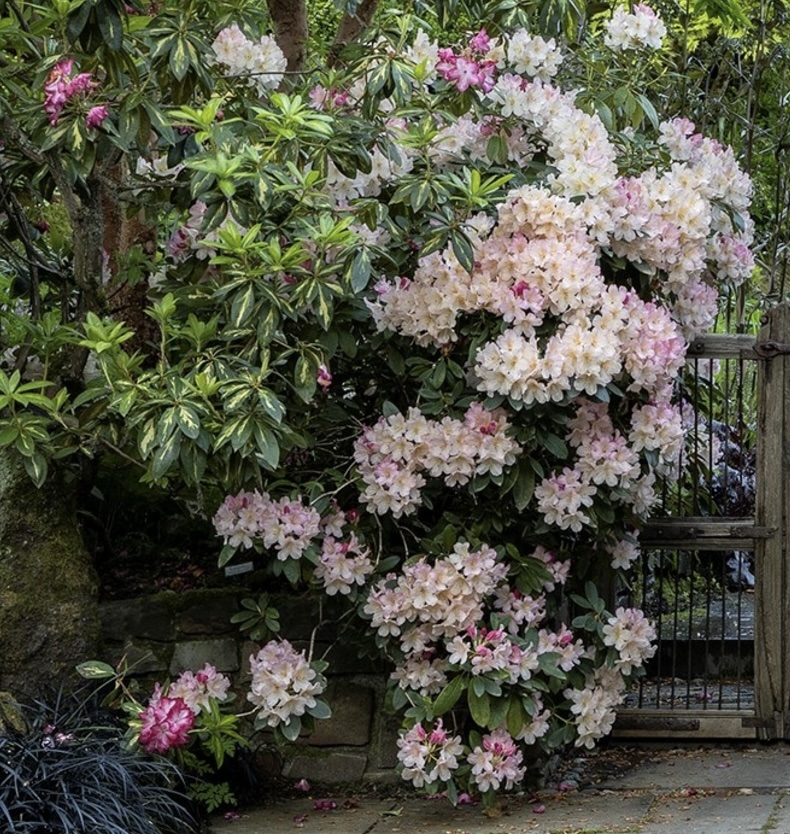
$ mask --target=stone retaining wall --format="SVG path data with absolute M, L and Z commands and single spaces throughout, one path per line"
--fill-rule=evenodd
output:
M 387 674 L 378 661 L 359 656 L 358 643 L 352 636 L 324 626 L 312 633 L 321 615 L 312 600 L 278 599 L 274 603 L 281 613 L 282 633 L 297 649 L 306 648 L 313 638 L 315 657 L 325 656 L 329 662 L 327 699 L 333 710 L 332 718 L 317 722 L 314 734 L 284 749 L 271 748 L 271 737 L 258 733 L 253 740 L 254 747 L 270 752 L 261 757 L 269 770 L 289 778 L 333 782 L 395 778 L 397 721 L 383 709 Z M 230 677 L 243 703 L 250 678 L 249 658 L 260 646 L 242 637 L 237 627 L 229 622 L 232 615 L 240 611 L 240 598 L 251 595 L 236 588 L 182 592 L 166 592 L 152 597 L 102 603 L 100 610 L 103 640 L 103 659 L 114 665 L 124 656 L 136 675 L 149 683 L 173 678 L 186 669 L 197 670 L 208 662 Z

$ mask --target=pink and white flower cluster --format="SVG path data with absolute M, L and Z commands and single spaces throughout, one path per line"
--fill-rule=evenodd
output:
M 202 669 L 196 673 L 185 671 L 164 691 L 157 683 L 148 705 L 140 714 L 142 724 L 138 741 L 147 752 L 164 754 L 171 748 L 184 746 L 188 743 L 190 730 L 194 727 L 196 719 L 200 712 L 209 710 L 211 701 L 223 702 L 227 700 L 230 680 L 207 662 Z
M 299 717 L 316 706 L 318 696 L 324 691 L 325 681 L 311 666 L 303 651 L 299 652 L 286 640 L 268 642 L 257 654 L 250 656 L 251 685 L 247 698 L 270 727 L 289 723 L 292 717 Z
M 645 4 L 637 4 L 631 14 L 622 6 L 616 8 L 606 26 L 604 41 L 609 48 L 615 51 L 622 51 L 630 49 L 641 49 L 645 48 L 660 49 L 667 32 L 666 26 L 654 10 Z
M 402 769 L 401 774 L 405 781 L 410 781 L 416 787 L 422 787 L 437 782 L 448 782 L 459 765 L 459 758 L 464 753 L 460 736 L 452 736 L 444 729 L 442 720 L 438 719 L 429 732 L 420 724 L 416 724 L 406 732 L 401 734 L 397 741 L 398 752 L 397 757 Z
M 221 31 L 213 42 L 212 49 L 214 60 L 225 68 L 225 74 L 230 77 L 238 77 L 247 78 L 247 83 L 261 95 L 270 90 L 275 90 L 280 85 L 287 67 L 287 61 L 284 54 L 273 38 L 267 35 L 262 36 L 256 41 L 249 38 L 243 33 L 237 24 L 233 24 Z
M 282 498 L 274 501 L 267 493 L 255 492 L 242 492 L 235 496 L 227 496 L 212 520 L 217 534 L 223 536 L 225 544 L 235 547 L 251 548 L 256 540 L 261 541 L 264 547 L 274 549 L 279 560 L 299 559 L 315 537 L 321 532 L 321 516 L 315 509 L 304 505 L 300 499 Z
M 367 578 L 375 569 L 370 557 L 370 551 L 360 543 L 355 534 L 352 533 L 347 541 L 340 541 L 332 536 L 328 536 L 324 539 L 318 565 L 315 570 L 315 577 L 322 581 L 325 592 L 331 596 L 336 594 L 349 595 L 356 586 L 363 586 Z
M 208 711 L 212 700 L 223 702 L 229 698 L 228 691 L 232 682 L 228 677 L 218 672 L 216 668 L 207 662 L 201 670 L 195 673 L 188 670 L 182 673 L 168 688 L 167 695 L 171 698 L 181 698 L 196 715 L 201 711 Z
M 467 484 L 475 475 L 498 474 L 515 462 L 520 447 L 508 434 L 509 425 L 503 411 L 488 411 L 478 403 L 472 403 L 462 421 L 447 417 L 439 421 L 429 420 L 416 408 L 409 409 L 406 415 L 398 413 L 379 420 L 374 426 L 367 428 L 355 443 L 354 456 L 365 487 L 360 498 L 374 513 L 383 514 L 389 512 L 396 518 L 412 513 L 421 503 L 421 489 L 426 485 L 426 475 L 441 479 L 449 487 Z
M 523 761 L 523 754 L 506 730 L 499 728 L 483 737 L 481 746 L 474 748 L 467 758 L 468 763 L 472 766 L 472 780 L 482 793 L 503 789 L 510 789 L 521 782 L 526 771 Z

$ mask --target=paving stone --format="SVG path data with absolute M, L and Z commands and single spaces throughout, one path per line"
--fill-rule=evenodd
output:
M 128 642 L 122 647 L 114 647 L 103 650 L 102 659 L 113 667 L 117 667 L 123 658 L 126 667 L 132 669 L 136 676 L 165 672 L 169 669 L 173 646 L 169 643 L 136 643 Z
M 329 811 L 316 811 L 313 807 L 314 798 L 308 798 L 280 803 L 268 808 L 241 815 L 236 820 L 225 820 L 223 816 L 213 817 L 211 827 L 212 834 L 293 834 L 302 830 L 306 834 L 320 832 L 324 834 L 364 834 L 374 829 L 382 814 L 394 807 L 392 801 L 361 800 L 355 808 L 343 807 L 344 797 L 338 795 L 335 799 L 339 808 Z
M 765 788 L 784 787 L 790 785 L 790 756 L 785 748 L 750 748 L 682 749 L 674 751 L 662 751 L 656 762 L 646 762 L 629 772 L 609 782 L 602 783 L 601 787 L 615 786 L 619 789 L 643 788 L 672 790 L 685 787 L 696 788 Z
M 236 595 L 224 595 L 202 599 L 194 605 L 187 607 L 176 616 L 176 626 L 180 634 L 220 634 L 232 632 L 235 634 L 237 627 L 230 623 L 230 618 L 239 611 L 239 605 Z
M 731 795 L 684 797 L 668 795 L 658 797 L 652 806 L 648 822 L 641 830 L 640 834 L 710 834 L 715 831 L 719 834 L 758 834 L 764 830 L 779 799 L 775 794 L 759 794 L 747 795 L 735 793 Z M 787 828 L 778 828 L 776 834 L 787 832 Z

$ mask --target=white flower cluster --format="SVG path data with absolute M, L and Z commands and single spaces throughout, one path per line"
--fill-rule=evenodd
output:
M 625 683 L 619 671 L 600 667 L 593 676 L 588 676 L 585 687 L 581 689 L 566 689 L 563 693 L 571 703 L 571 708 L 577 732 L 575 746 L 593 749 L 598 740 L 611 732 L 616 716 L 615 707 L 622 702 L 625 690 Z
M 303 651 L 298 653 L 287 640 L 270 641 L 256 654 L 249 657 L 252 680 L 247 698 L 271 727 L 288 723 L 293 716 L 302 716 L 308 710 L 316 706 L 317 698 L 325 688 L 325 681 L 309 664 Z
M 617 7 L 606 26 L 604 41 L 609 48 L 615 51 L 620 51 L 645 48 L 660 49 L 667 32 L 666 26 L 653 9 L 644 4 L 639 4 L 634 7 L 633 13 L 626 12 L 626 7 Z
M 257 90 L 259 95 L 263 95 L 269 90 L 275 89 L 280 85 L 287 67 L 287 61 L 284 54 L 272 37 L 264 35 L 256 42 L 246 37 L 237 24 L 233 24 L 219 33 L 212 45 L 214 60 L 225 67 L 225 75 L 232 77 L 246 77 L 249 85 Z
M 615 662 L 615 669 L 624 675 L 630 675 L 634 668 L 642 666 L 647 659 L 652 658 L 658 648 L 654 644 L 656 633 L 652 624 L 639 609 L 619 607 L 603 628 L 604 644 L 615 649 L 620 657 Z
M 491 412 L 474 402 L 469 408 L 463 421 L 446 418 L 439 422 L 428 419 L 417 409 L 412 408 L 404 415 L 398 413 L 382 419 L 372 427 L 367 428 L 355 444 L 354 457 L 366 487 L 360 497 L 377 514 L 391 512 L 395 518 L 413 512 L 421 502 L 421 488 L 426 484 L 425 475 L 442 479 L 449 486 L 464 485 L 476 475 L 499 474 L 515 461 L 521 447 L 507 435 L 509 425 L 503 411 Z

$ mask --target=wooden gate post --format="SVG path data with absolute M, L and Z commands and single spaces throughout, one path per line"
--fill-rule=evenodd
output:
M 758 421 L 756 475 L 756 525 L 774 531 L 770 537 L 755 540 L 755 555 L 757 579 L 755 593 L 755 698 L 759 738 L 782 739 L 790 736 L 790 558 L 788 551 L 787 521 L 790 516 L 790 305 L 784 304 L 769 311 L 754 350 L 760 357 L 758 376 Z

